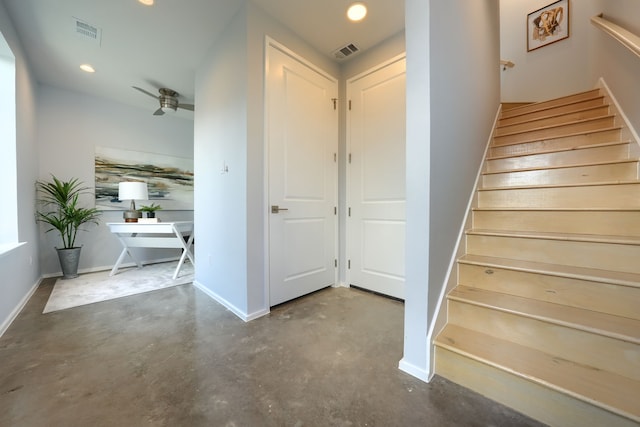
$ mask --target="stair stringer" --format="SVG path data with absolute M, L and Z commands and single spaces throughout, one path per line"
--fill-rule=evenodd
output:
M 483 160 L 480 165 L 472 191 L 469 198 L 465 215 L 462 222 L 452 256 L 447 270 L 447 274 L 441 288 L 433 319 L 427 334 L 427 341 L 429 344 L 430 361 L 429 372 L 429 381 L 435 373 L 434 356 L 435 348 L 434 339 L 442 330 L 446 324 L 447 314 L 446 296 L 457 285 L 458 277 L 457 260 L 466 253 L 466 232 L 471 226 L 473 208 L 477 207 L 478 203 L 478 191 L 482 182 L 482 175 L 486 168 L 487 156 L 493 140 L 498 121 L 502 112 L 502 104 L 500 104 L 495 115 L 491 133 L 488 138 L 483 156 Z
M 596 85 L 596 87 L 600 89 L 605 97 L 605 102 L 609 102 L 610 112 L 620 119 L 619 120 L 618 125 L 622 126 L 622 140 L 626 139 L 635 141 L 631 154 L 640 157 L 640 137 L 628 118 L 622 110 L 619 103 L 602 77 L 600 77 Z

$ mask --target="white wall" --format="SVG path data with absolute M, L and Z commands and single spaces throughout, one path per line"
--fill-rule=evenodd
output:
M 93 188 L 94 180 L 95 147 L 98 146 L 193 158 L 193 121 L 167 115 L 153 117 L 152 112 L 111 101 L 49 86 L 41 86 L 37 98 L 38 122 L 39 179 L 48 180 L 52 173 L 61 179 L 78 178 L 88 187 Z M 79 267 L 80 271 L 112 268 L 122 248 L 116 237 L 109 232 L 104 223 L 122 221 L 122 211 L 104 211 L 99 226 L 90 224 L 86 227 L 89 231 L 79 233 L 76 243 L 83 246 Z M 55 248 L 61 244 L 57 232 L 41 233 L 40 254 L 41 271 L 43 275 L 57 275 L 61 272 Z M 138 255 L 143 262 L 153 259 L 174 258 L 179 255 L 175 250 L 141 250 Z M 158 215 L 164 221 L 193 219 L 192 211 L 161 211 Z M 84 200 L 91 207 L 94 202 L 91 196 Z M 33 188 L 33 181 L 25 184 Z
M 198 106 L 195 112 L 194 150 L 195 180 L 194 218 L 197 240 L 195 280 L 197 284 L 242 317 L 248 313 L 247 302 L 247 232 L 246 228 L 247 146 L 247 93 L 246 20 L 243 11 L 234 17 L 197 70 L 195 90 Z M 227 166 L 229 172 L 222 174 L 223 164 Z
M 430 375 L 430 351 L 427 336 L 429 325 L 435 318 L 437 302 L 445 283 L 456 244 L 500 100 L 499 67 L 499 4 L 492 0 L 470 2 L 463 0 L 431 0 L 427 6 L 419 0 L 406 0 L 407 84 L 407 237 L 406 250 L 407 298 L 405 306 L 405 347 L 401 368 L 425 378 Z
M 590 24 L 591 28 L 591 61 L 590 65 L 591 71 L 590 77 L 593 86 L 598 78 L 603 78 L 620 104 L 624 113 L 628 117 L 636 131 L 640 134 L 640 58 L 603 31 Z M 640 2 L 636 0 L 621 0 L 611 1 L 599 0 L 598 13 L 603 12 L 605 18 L 640 36 Z
M 594 87 L 595 81 L 588 71 L 590 64 L 590 33 L 593 29 L 589 19 L 600 12 L 599 0 L 588 0 L 570 1 L 570 34 L 568 38 L 527 53 L 526 15 L 549 4 L 550 0 L 532 0 L 524 2 L 520 0 L 500 0 L 500 52 L 501 58 L 515 63 L 515 67 L 501 72 L 502 86 L 501 98 L 503 102 L 531 102 L 544 100 L 586 90 Z M 617 3 L 617 1 L 605 3 Z
M 335 76 L 339 75 L 337 66 L 315 51 L 264 11 L 252 4 L 246 4 L 227 26 L 196 72 L 196 95 L 198 107 L 195 118 L 195 172 L 196 178 L 195 207 L 196 235 L 200 236 L 196 253 L 196 281 L 198 286 L 247 321 L 268 312 L 267 253 L 267 223 L 265 150 L 264 141 L 264 83 L 265 35 L 271 37 Z M 220 174 L 223 162 L 228 166 L 229 173 Z
M 4 332 L 38 284 L 39 280 L 38 257 L 38 232 L 34 219 L 35 212 L 34 207 L 35 192 L 33 183 L 37 177 L 36 108 L 37 84 L 30 71 L 29 65 L 14 28 L 2 3 L 0 1 L 0 29 L 15 57 L 16 71 L 16 148 L 17 192 L 19 196 L 17 205 L 18 231 L 18 239 L 25 244 L 0 256 L 0 273 L 2 286 L 0 286 L 0 336 Z

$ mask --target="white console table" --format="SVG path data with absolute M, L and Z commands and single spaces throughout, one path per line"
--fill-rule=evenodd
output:
M 175 280 L 179 273 L 180 269 L 187 257 L 194 266 L 195 264 L 191 249 L 194 237 L 194 226 L 193 221 L 180 221 L 178 222 L 138 223 L 106 223 L 110 231 L 116 235 L 123 247 L 122 251 L 110 274 L 111 277 L 118 272 L 118 268 L 128 253 L 140 269 L 143 265 L 135 258 L 129 249 L 134 247 L 145 248 L 179 248 L 183 250 L 177 267 L 172 278 Z

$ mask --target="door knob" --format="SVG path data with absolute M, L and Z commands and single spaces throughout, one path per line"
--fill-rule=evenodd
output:
M 281 211 L 286 211 L 289 209 L 287 208 L 282 208 L 277 205 L 272 205 L 271 208 L 271 213 L 279 213 Z

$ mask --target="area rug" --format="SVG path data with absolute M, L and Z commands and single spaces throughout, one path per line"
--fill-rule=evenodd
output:
M 73 279 L 57 279 L 51 294 L 43 312 L 46 313 L 123 297 L 147 292 L 192 282 L 194 277 L 192 264 L 185 262 L 181 268 L 176 280 L 172 279 L 178 261 L 146 265 L 141 268 L 122 268 L 113 276 L 109 276 L 110 271 L 105 271 L 83 274 Z

